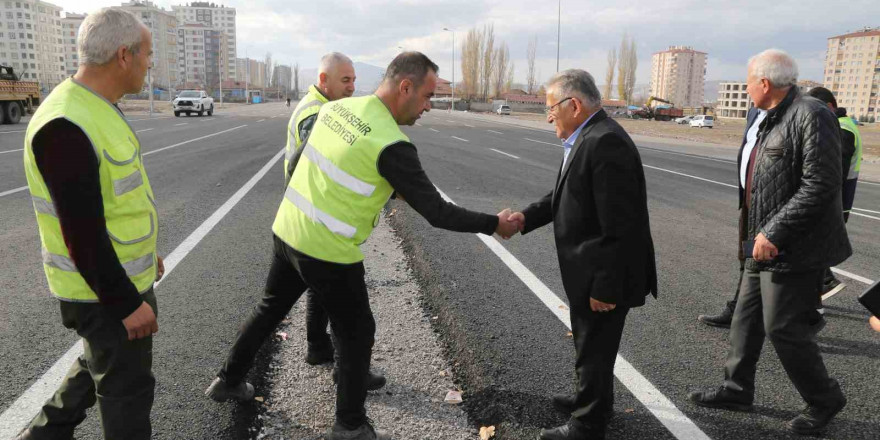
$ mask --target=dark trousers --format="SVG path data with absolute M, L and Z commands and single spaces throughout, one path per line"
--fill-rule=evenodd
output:
M 241 382 L 245 377 L 259 348 L 306 290 L 311 290 L 316 306 L 324 310 L 329 321 L 337 346 L 337 367 L 340 372 L 337 387 L 336 417 L 338 422 L 352 430 L 367 422 L 364 404 L 367 392 L 366 383 L 375 331 L 375 322 L 370 308 L 365 280 L 365 271 L 362 263 L 347 265 L 330 263 L 314 259 L 296 251 L 275 236 L 274 241 L 274 255 L 263 298 L 242 326 L 225 363 L 217 375 L 233 385 Z
M 823 269 L 797 274 L 747 271 L 743 279 L 740 296 L 734 312 L 730 334 L 731 348 L 726 362 L 724 387 L 754 395 L 756 366 L 759 359 L 765 336 L 769 338 L 788 376 L 802 397 L 809 405 L 824 406 L 841 398 L 842 393 L 837 382 L 829 377 L 817 344 L 816 337 L 822 318 L 816 309 L 816 298 L 822 285 Z
M 625 323 L 629 308 L 619 307 L 609 312 L 594 312 L 586 305 L 573 302 L 571 308 L 571 320 L 573 337 L 576 353 L 575 369 L 577 376 L 577 384 L 575 396 L 576 409 L 572 415 L 593 429 L 603 431 L 608 422 L 607 415 L 613 408 L 614 395 L 613 391 L 614 377 L 613 371 Z
M 73 364 L 61 385 L 52 398 L 46 402 L 29 427 L 32 439 L 72 439 L 75 428 L 85 419 L 87 410 L 97 402 L 105 440 L 148 440 L 151 436 L 150 413 L 154 398 L 155 379 L 152 373 L 152 336 L 129 341 L 127 332 L 120 320 L 108 316 L 100 304 L 60 301 L 60 310 L 64 326 L 77 332 L 84 340 L 84 353 Z M 152 289 L 141 297 L 158 313 L 155 294 Z

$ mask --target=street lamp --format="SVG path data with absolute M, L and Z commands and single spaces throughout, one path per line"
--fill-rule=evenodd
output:
M 557 35 L 557 55 L 556 72 L 559 73 L 559 63 L 560 45 L 560 41 L 561 19 L 561 0 L 558 0 L 558 12 Z
M 454 99 L 455 81 L 455 69 L 454 65 L 455 51 L 455 42 L 454 31 L 444 27 L 443 31 L 448 31 L 452 33 L 452 84 L 451 82 L 452 95 L 451 99 L 452 101 L 451 106 L 451 110 L 454 111 L 454 107 L 455 103 Z

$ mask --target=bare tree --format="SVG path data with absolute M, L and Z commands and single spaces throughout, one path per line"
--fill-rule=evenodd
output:
M 298 100 L 300 92 L 300 78 L 299 80 L 300 67 L 297 61 L 293 66 L 293 92 L 294 100 Z
M 515 68 L 515 64 L 511 61 L 509 66 L 506 80 L 503 89 L 503 93 L 509 93 L 513 86 Z
M 460 63 L 461 67 L 461 95 L 470 99 L 474 98 L 478 93 L 481 54 L 480 45 L 482 39 L 481 32 L 474 28 L 469 30 L 465 38 L 462 42 Z
M 637 56 L 637 50 L 635 41 L 631 37 L 630 41 L 629 58 L 627 65 L 626 87 L 625 87 L 627 99 L 631 101 L 632 100 L 634 88 L 636 80 L 636 71 L 638 63 Z
M 496 66 L 495 58 L 497 54 L 495 49 L 494 26 L 492 23 L 484 26 L 483 36 L 481 70 L 481 81 L 482 99 L 486 103 L 491 92 L 491 86 L 493 85 L 494 73 Z
M 605 83 L 603 93 L 603 97 L 606 99 L 611 99 L 611 96 L 613 88 L 614 72 L 617 62 L 617 52 L 615 48 L 611 48 L 608 53 L 606 74 L 605 79 Z
M 501 45 L 495 50 L 494 61 L 495 66 L 493 72 L 493 78 L 492 82 L 494 96 L 497 97 L 501 96 L 504 91 L 505 82 L 508 78 L 508 73 L 510 61 L 509 51 L 506 43 L 501 43 Z
M 618 90 L 619 98 L 630 104 L 632 100 L 632 96 L 635 83 L 635 75 L 637 67 L 637 54 L 635 40 L 624 34 L 619 51 L 618 72 Z
M 262 78 L 263 84 L 267 87 L 271 87 L 271 81 L 273 77 L 272 74 L 274 66 L 273 63 L 272 56 L 271 52 L 267 52 L 264 59 L 265 67 L 264 77 Z
M 528 94 L 533 94 L 536 89 L 537 82 L 535 67 L 535 63 L 537 44 L 537 36 L 534 36 L 529 42 L 527 52 L 527 77 L 526 82 Z

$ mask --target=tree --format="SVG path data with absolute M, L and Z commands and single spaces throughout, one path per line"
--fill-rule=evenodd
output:
M 265 60 L 264 61 L 265 65 L 265 69 L 264 76 L 262 79 L 263 83 L 266 87 L 269 87 L 272 77 L 272 72 L 274 68 L 271 52 L 267 52 L 265 56 Z
M 297 61 L 293 66 L 293 95 L 295 100 L 298 100 L 300 96 L 300 88 L 299 90 L 300 83 L 299 79 L 300 67 Z
M 513 86 L 515 67 L 515 63 L 511 61 L 509 66 L 506 80 L 503 89 L 503 93 L 509 93 Z
M 481 51 L 482 55 L 480 65 L 480 93 L 484 102 L 488 101 L 488 97 L 490 93 L 490 88 L 492 84 L 493 75 L 493 71 L 496 66 L 494 58 L 496 54 L 494 46 L 494 25 L 489 24 L 484 26 L 481 43 Z
M 637 66 L 637 55 L 635 41 L 624 33 L 618 54 L 618 90 L 619 98 L 629 104 L 632 102 L 632 95 L 635 83 L 635 74 Z
M 481 32 L 474 28 L 469 30 L 464 40 L 460 51 L 461 57 L 460 63 L 461 69 L 461 95 L 470 99 L 476 96 L 478 92 L 481 53 L 480 44 L 482 39 Z
M 495 51 L 494 60 L 495 66 L 493 72 L 493 94 L 496 98 L 500 96 L 504 93 L 505 84 L 508 79 L 508 71 L 510 67 L 509 51 L 506 43 L 502 43 Z
M 608 53 L 607 62 L 608 62 L 606 71 L 605 82 L 603 93 L 603 97 L 606 99 L 611 99 L 614 76 L 614 72 L 617 62 L 617 52 L 615 48 L 611 48 Z
M 537 83 L 537 79 L 535 75 L 535 63 L 537 44 L 537 36 L 534 36 L 529 42 L 527 52 L 527 76 L 526 81 L 528 94 L 533 94 L 535 91 Z

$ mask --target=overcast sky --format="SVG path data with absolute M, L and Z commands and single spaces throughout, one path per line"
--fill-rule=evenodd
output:
M 331 51 L 341 51 L 355 60 L 384 67 L 402 48 L 423 51 L 440 66 L 440 77 L 451 78 L 452 33 L 443 31 L 444 27 L 456 30 L 456 80 L 460 78 L 459 51 L 463 37 L 473 27 L 494 24 L 496 40 L 507 43 L 515 66 L 515 81 L 525 82 L 527 40 L 534 35 L 538 38 L 537 64 L 542 82 L 556 71 L 557 4 L 551 0 L 308 0 L 225 0 L 216 2 L 237 8 L 238 56 L 262 57 L 270 51 L 277 63 L 289 64 L 295 61 L 305 68 L 314 67 L 322 54 Z M 804 0 L 670 1 L 588 1 L 562 0 L 560 69 L 583 68 L 593 73 L 599 83 L 604 82 L 607 50 L 618 45 L 624 31 L 636 39 L 639 59 L 637 84 L 647 83 L 650 72 L 651 54 L 673 45 L 688 45 L 709 54 L 707 80 L 744 79 L 747 57 L 767 48 L 776 47 L 787 51 L 799 61 L 801 79 L 821 80 L 827 38 L 868 26 L 880 26 L 880 7 L 876 0 L 822 1 Z M 119 5 L 119 1 L 97 0 L 48 0 L 72 12 L 87 12 L 104 6 Z M 154 2 L 170 11 L 170 5 L 184 2 L 161 0 Z

